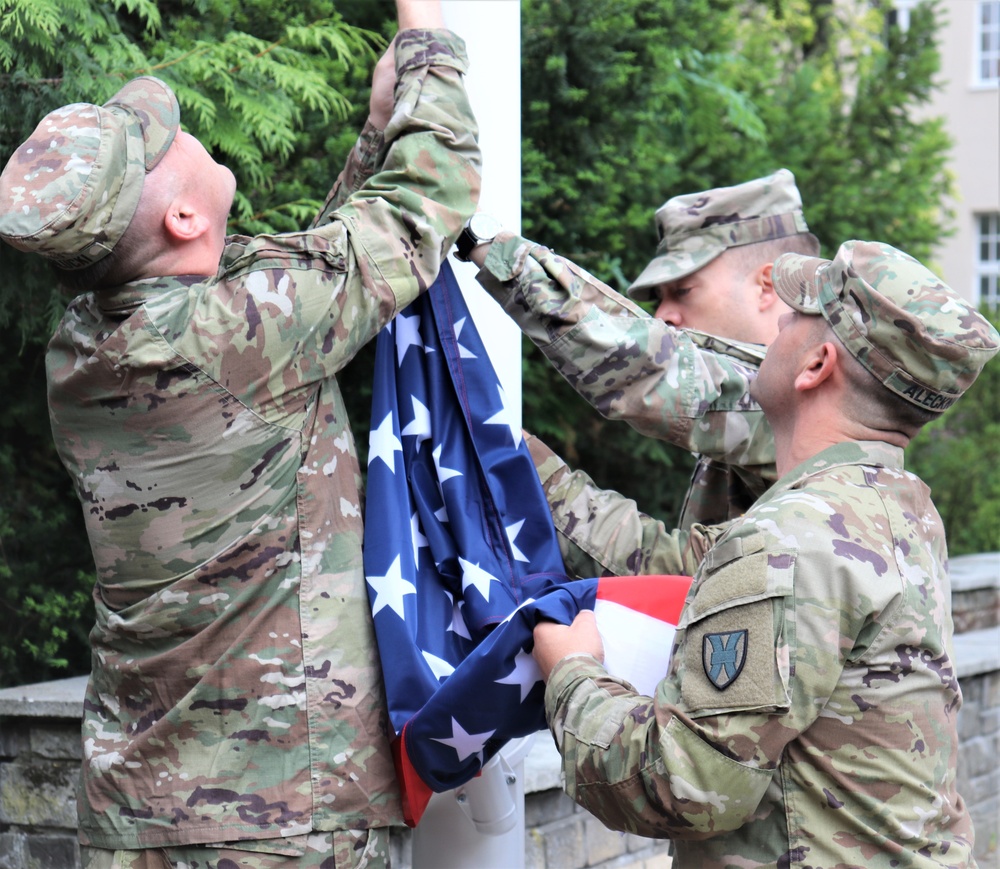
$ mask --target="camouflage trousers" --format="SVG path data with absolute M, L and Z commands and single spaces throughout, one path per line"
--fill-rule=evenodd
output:
M 389 828 L 376 828 L 369 830 L 346 830 L 297 836 L 281 839 L 224 843 L 220 845 L 191 845 L 133 850 L 111 850 L 81 846 L 82 869 L 390 869 Z

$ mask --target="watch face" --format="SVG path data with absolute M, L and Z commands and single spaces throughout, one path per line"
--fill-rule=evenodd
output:
M 491 240 L 499 231 L 501 227 L 498 221 L 490 215 L 482 212 L 477 212 L 469 219 L 469 228 L 471 232 L 477 239 L 486 240 Z

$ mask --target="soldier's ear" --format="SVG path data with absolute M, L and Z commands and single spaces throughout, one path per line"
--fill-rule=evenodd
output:
M 839 352 L 836 343 L 832 341 L 824 341 L 814 345 L 803 353 L 799 370 L 794 381 L 795 389 L 801 392 L 813 390 L 827 382 L 837 369 Z
M 168 235 L 174 242 L 182 243 L 196 240 L 205 234 L 210 228 L 211 224 L 206 215 L 199 211 L 193 202 L 186 197 L 179 196 L 172 201 L 164 216 L 164 228 Z
M 781 301 L 774 288 L 772 277 L 773 263 L 768 263 L 759 267 L 755 275 L 755 283 L 758 289 L 758 308 L 762 313 L 772 309 L 776 302 Z

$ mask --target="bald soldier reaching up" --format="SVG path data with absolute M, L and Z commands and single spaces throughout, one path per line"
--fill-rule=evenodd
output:
M 449 248 L 479 200 L 480 174 L 477 130 L 462 81 L 467 62 L 463 40 L 445 29 L 437 0 L 396 0 L 400 32 L 373 77 L 370 121 L 316 221 L 302 231 L 253 237 L 226 236 L 236 179 L 180 126 L 179 102 L 165 82 L 146 76 L 129 82 L 105 104 L 78 103 L 54 110 L 16 151 L 0 176 L 0 236 L 17 247 L 46 257 L 78 291 L 49 345 L 47 364 L 50 417 L 58 451 L 77 487 L 97 568 L 92 669 L 83 717 L 83 762 L 79 829 L 86 869 L 165 867 L 377 867 L 389 864 L 388 829 L 404 821 L 389 743 L 390 729 L 362 561 L 362 508 L 357 453 L 337 376 L 358 350 L 435 279 Z

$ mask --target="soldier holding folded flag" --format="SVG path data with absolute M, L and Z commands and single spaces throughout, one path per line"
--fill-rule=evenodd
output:
M 548 622 L 535 627 L 535 655 L 546 681 L 546 715 L 562 756 L 567 793 L 612 828 L 673 839 L 677 867 L 766 866 L 974 866 L 972 821 L 955 783 L 959 689 L 952 653 L 951 596 L 944 529 L 926 486 L 903 468 L 903 449 L 918 430 L 961 396 L 1000 346 L 1000 334 L 918 261 L 884 243 L 848 241 L 832 261 L 786 253 L 773 266 L 774 287 L 790 307 L 750 389 L 773 427 L 779 480 L 740 518 L 720 527 L 695 576 L 680 622 L 668 674 L 648 698 L 601 665 L 602 645 L 590 613 L 581 613 L 570 627 Z

